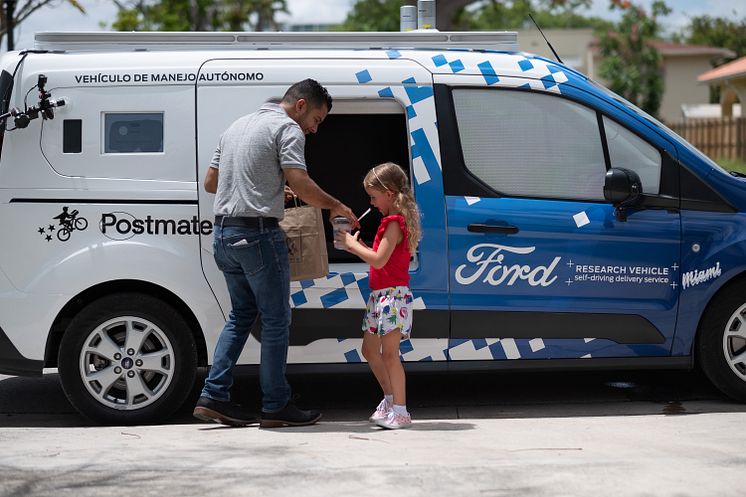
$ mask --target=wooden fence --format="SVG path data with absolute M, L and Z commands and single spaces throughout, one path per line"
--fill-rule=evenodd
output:
M 670 128 L 704 153 L 714 159 L 735 159 L 746 160 L 746 117 L 738 118 L 706 119 L 689 119 L 685 121 L 674 123 L 666 123 Z

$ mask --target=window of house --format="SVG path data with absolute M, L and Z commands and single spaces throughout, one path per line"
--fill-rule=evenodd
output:
M 489 187 L 504 195 L 522 197 L 585 200 L 603 200 L 603 186 L 606 169 L 596 112 L 566 99 L 535 92 L 486 89 L 453 89 L 453 98 L 459 133 L 466 168 Z

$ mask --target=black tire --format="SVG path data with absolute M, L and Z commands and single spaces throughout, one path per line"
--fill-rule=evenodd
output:
M 96 422 L 106 424 L 144 424 L 162 421 L 172 415 L 183 403 L 188 396 L 195 381 L 197 356 L 194 338 L 184 318 L 169 305 L 158 299 L 147 295 L 134 293 L 121 293 L 103 297 L 91 303 L 74 317 L 63 336 L 59 349 L 58 368 L 62 386 L 72 405 L 85 416 Z M 124 344 L 129 336 L 130 351 Z
M 709 305 L 700 323 L 697 342 L 697 358 L 702 369 L 711 382 L 725 394 L 741 402 L 746 402 L 746 355 L 742 361 L 736 357 L 746 351 L 746 280 L 741 280 L 724 289 Z

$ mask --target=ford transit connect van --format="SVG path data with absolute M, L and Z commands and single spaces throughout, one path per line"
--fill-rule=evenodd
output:
M 0 59 L 0 101 L 5 118 L 0 161 L 0 374 L 33 375 L 57 367 L 66 395 L 81 413 L 103 423 L 137 423 L 166 418 L 183 402 L 194 383 L 196 367 L 207 366 L 230 305 L 224 281 L 212 258 L 212 197 L 200 187 L 219 136 L 233 120 L 280 96 L 290 84 L 310 76 L 326 86 L 335 99 L 333 110 L 317 134 L 308 137 L 306 154 L 310 176 L 359 214 L 369 206 L 360 182 L 368 168 L 383 161 L 395 161 L 408 169 L 422 214 L 423 240 L 409 270 L 417 308 L 413 338 L 402 343 L 401 356 L 409 369 L 498 368 L 690 368 L 697 362 L 717 386 L 736 399 L 746 400 L 746 181 L 728 173 L 659 122 L 568 66 L 519 51 L 514 33 L 411 33 L 39 33 L 34 51 L 5 53 Z M 328 225 L 330 273 L 321 279 L 293 282 L 290 369 L 356 368 L 362 363 L 360 321 L 368 293 L 368 267 L 333 247 Z M 261 332 L 257 324 L 239 362 L 257 365 Z M 380 219 L 370 214 L 362 223 L 362 238 L 370 242 Z

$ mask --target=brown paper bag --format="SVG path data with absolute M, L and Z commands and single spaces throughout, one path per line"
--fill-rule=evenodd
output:
M 286 232 L 290 264 L 290 280 L 294 281 L 318 278 L 328 276 L 328 257 L 321 209 L 305 205 L 286 208 L 284 212 L 284 219 L 280 221 L 280 227 Z

